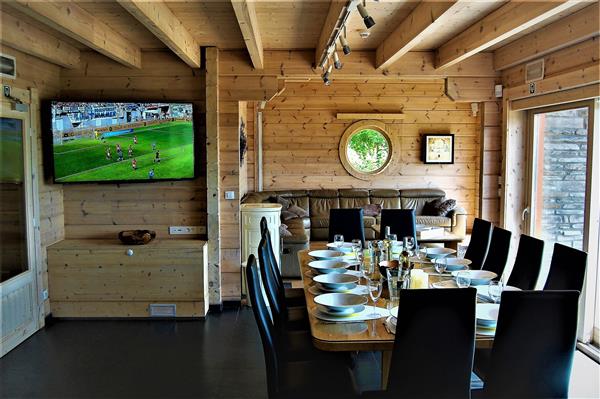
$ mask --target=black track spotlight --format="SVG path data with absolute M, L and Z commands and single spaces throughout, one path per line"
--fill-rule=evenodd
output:
M 343 52 L 345 55 L 349 55 L 351 53 L 351 49 L 346 39 L 343 35 L 340 35 L 340 41 L 342 48 Z
M 338 55 L 337 51 L 334 51 L 333 55 L 334 65 L 335 69 L 339 70 L 342 69 L 343 65 Z
M 328 68 L 325 71 L 322 76 L 323 81 L 326 86 L 329 86 L 331 83 L 331 79 L 330 79 L 333 68 L 333 65 L 329 64 Z
M 367 29 L 368 29 L 375 25 L 375 21 L 373 19 L 368 13 L 364 5 L 362 4 L 358 4 L 357 8 L 362 18 Z

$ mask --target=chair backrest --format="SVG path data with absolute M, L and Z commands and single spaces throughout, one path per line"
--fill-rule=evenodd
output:
M 272 272 L 273 268 L 271 264 L 271 260 L 269 253 L 266 237 L 262 237 L 259 243 L 258 250 L 258 258 L 260 265 L 260 273 L 266 296 L 271 308 L 272 319 L 276 329 L 279 329 L 284 327 L 287 316 L 287 310 L 285 302 L 285 298 L 281 297 L 286 294 L 278 290 L 275 277 Z
M 498 275 L 498 279 L 502 276 L 507 262 L 510 248 L 512 232 L 498 227 L 494 227 L 492 233 L 488 252 L 482 267 L 483 270 L 487 270 L 495 273 Z
M 544 241 L 527 235 L 521 235 L 514 264 L 509 278 L 507 284 L 524 290 L 534 290 L 542 264 L 544 244 Z
M 390 226 L 390 233 L 397 235 L 398 240 L 402 241 L 405 236 L 412 236 L 416 242 L 416 215 L 414 209 L 382 209 L 381 213 L 380 234 L 380 240 L 385 238 L 386 227 Z
M 354 239 L 360 239 L 364 247 L 365 237 L 363 223 L 363 208 L 346 208 L 348 209 L 330 208 L 329 227 L 329 234 L 328 236 L 329 242 L 333 242 L 334 236 L 337 234 L 342 234 L 346 242 L 349 242 Z
M 584 283 L 587 261 L 587 253 L 561 244 L 555 243 L 551 260 L 549 273 L 543 290 L 576 290 L 581 292 Z
M 270 232 L 268 228 L 268 224 L 266 218 L 262 217 L 260 222 L 261 236 L 265 238 L 268 252 L 270 259 L 270 264 L 272 273 L 275 278 L 276 286 L 278 291 L 278 295 L 284 297 L 285 293 L 285 289 L 283 279 L 279 267 L 278 261 L 273 249 Z
M 277 373 L 278 367 L 278 360 L 276 347 L 276 336 L 266 303 L 262 294 L 259 272 L 254 255 L 250 255 L 248 259 L 246 270 L 246 278 L 248 286 L 248 294 L 252 304 L 252 308 L 257 324 L 262 342 L 266 368 L 268 391 L 270 397 L 274 397 L 277 391 L 278 383 L 278 377 Z
M 400 290 L 400 304 L 388 386 L 385 397 L 393 398 L 469 398 L 471 374 L 473 362 L 475 335 L 475 317 L 476 291 L 473 287 L 466 289 L 442 289 Z
M 484 387 L 484 396 L 492 398 L 567 398 L 569 381 L 576 342 L 579 291 L 506 291 L 502 294 L 497 327 Z
M 492 231 L 492 223 L 475 217 L 473 225 L 470 242 L 466 251 L 464 257 L 472 261 L 471 268 L 476 270 L 481 268 L 483 265 L 487 255 Z

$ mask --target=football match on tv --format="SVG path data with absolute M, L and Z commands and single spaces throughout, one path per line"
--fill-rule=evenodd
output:
M 125 181 L 184 179 L 194 177 L 194 136 L 192 104 L 176 103 L 128 103 L 106 102 L 57 102 L 52 103 L 51 109 L 52 117 L 54 171 L 55 181 L 59 183 L 84 182 Z

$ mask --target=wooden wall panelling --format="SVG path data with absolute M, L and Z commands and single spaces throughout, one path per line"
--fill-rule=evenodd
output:
M 585 8 L 516 40 L 498 49 L 494 53 L 494 65 L 497 70 L 503 70 L 524 62 L 537 58 L 543 57 L 547 54 L 578 43 L 599 34 L 600 25 L 599 16 L 600 12 L 597 2 Z
M 206 235 L 207 184 L 205 174 L 206 167 L 202 164 L 198 178 L 189 181 L 157 182 L 150 184 L 81 184 L 64 186 L 65 220 L 65 237 L 70 239 L 115 237 L 118 232 L 125 229 L 144 228 L 155 230 L 159 238 L 190 238 L 190 236 L 168 236 L 168 227 L 173 225 L 200 226 L 200 234 L 195 238 Z M 205 101 L 205 78 L 199 70 L 190 68 L 174 54 L 164 51 L 151 51 L 144 54 L 145 60 L 143 69 L 135 70 L 121 65 L 96 53 L 82 52 L 82 69 L 64 70 L 60 77 L 63 87 L 61 94 L 62 99 L 83 100 L 167 100 L 192 102 L 199 115 L 203 112 Z M 199 118 L 195 119 L 196 136 L 202 152 L 197 155 L 201 164 L 204 157 L 205 128 Z
M 42 282 L 40 290 L 48 288 L 47 264 L 46 248 L 50 245 L 64 238 L 63 186 L 53 184 L 43 173 L 47 160 L 43 159 L 42 132 L 39 101 L 31 103 L 32 122 L 37 150 L 37 167 L 35 171 L 37 175 L 37 187 L 39 198 L 40 218 L 40 258 L 38 262 L 38 272 L 42 276 L 37 279 Z M 60 90 L 60 67 L 6 46 L 2 46 L 1 52 L 15 57 L 17 61 L 17 79 L 0 78 L 1 83 L 11 86 L 13 90 L 33 88 L 37 91 L 38 100 L 46 100 L 58 97 Z M 44 315 L 51 313 L 50 300 L 43 302 Z
M 264 180 L 265 190 L 281 190 L 302 188 L 402 188 L 433 187 L 445 189 L 449 197 L 457 199 L 460 205 L 467 209 L 469 216 L 469 225 L 477 214 L 479 182 L 479 139 L 481 130 L 479 117 L 472 117 L 470 104 L 454 103 L 442 94 L 444 90 L 444 80 L 433 80 L 409 83 L 385 84 L 367 82 L 360 85 L 338 81 L 328 87 L 315 83 L 287 83 L 286 91 L 269 103 L 263 113 L 263 138 Z M 402 110 L 406 117 L 401 121 L 386 121 L 386 129 L 398 139 L 399 147 L 394 157 L 394 163 L 384 173 L 369 181 L 363 181 L 355 178 L 347 173 L 340 162 L 338 152 L 339 141 L 344 131 L 353 121 L 340 120 L 336 118 L 337 112 L 354 112 L 356 107 L 354 102 L 338 101 L 338 94 L 353 92 L 358 88 L 363 92 L 379 91 L 379 100 L 391 104 L 384 110 L 390 112 Z M 426 165 L 421 162 L 421 134 L 445 132 L 455 134 L 455 165 Z M 403 88 L 410 87 L 404 94 L 399 94 Z M 420 110 L 406 110 L 412 107 Z M 412 106 L 413 101 L 419 105 Z
M 409 52 L 403 58 L 402 62 L 396 63 L 387 68 L 380 70 L 375 69 L 375 51 L 353 51 L 350 55 L 343 57 L 344 68 L 335 72 L 334 78 L 355 79 L 363 82 L 369 79 L 377 79 L 390 80 L 411 78 L 445 78 L 449 76 L 482 77 L 494 77 L 498 75 L 493 66 L 493 53 L 478 54 L 454 66 L 438 70 L 435 66 L 435 53 L 426 51 L 418 52 Z M 249 64 L 245 51 L 222 51 L 221 56 L 221 76 L 273 76 L 284 77 L 289 80 L 300 79 L 320 79 L 321 69 L 313 68 L 314 58 L 314 52 L 302 50 L 294 51 L 282 51 L 273 50 L 265 52 L 265 64 L 263 70 L 256 70 Z
M 205 64 L 206 88 L 205 92 L 206 104 L 206 124 L 207 138 L 206 142 L 207 160 L 207 217 L 209 278 L 210 304 L 221 304 L 220 235 L 220 200 L 221 196 L 220 185 L 220 120 L 219 87 L 219 50 L 214 47 L 207 47 L 205 51 Z
M 482 142 L 480 146 L 481 154 L 480 189 L 479 202 L 480 200 L 480 216 L 485 219 L 497 224 L 499 223 L 499 195 L 502 161 L 502 141 L 501 118 L 501 102 L 484 102 L 480 108 L 481 120 Z
M 246 160 L 248 164 L 247 169 L 247 185 L 248 191 L 257 191 L 257 181 L 256 177 L 257 171 L 256 144 L 256 140 L 257 136 L 256 132 L 257 128 L 256 122 L 257 102 L 248 102 L 247 117 L 248 121 L 247 124 L 247 138 L 248 148 Z

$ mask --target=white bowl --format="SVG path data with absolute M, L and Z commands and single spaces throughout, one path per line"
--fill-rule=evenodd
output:
M 433 259 L 442 258 L 452 254 L 456 253 L 456 250 L 449 248 L 437 247 L 433 247 L 435 248 L 424 248 L 420 250 L 420 252 L 425 253 L 426 253 L 428 258 Z
M 471 280 L 470 286 L 484 285 L 488 284 L 493 279 L 497 277 L 497 274 L 489 271 L 481 270 L 471 270 L 467 271 L 455 271 L 451 273 L 456 279 L 457 273 L 468 273 Z
M 316 250 L 308 253 L 309 256 L 318 260 L 338 260 L 345 255 L 345 253 L 340 251 L 326 250 Z
M 472 262 L 471 260 L 461 258 L 451 257 L 446 257 L 446 263 L 447 267 L 446 270 L 450 272 L 454 271 L 463 270 L 467 268 Z
M 326 290 L 350 290 L 356 287 L 356 285 L 359 280 L 357 276 L 350 275 L 348 274 L 332 273 L 330 274 L 323 274 L 315 276 L 312 280 L 316 282 Z
M 497 323 L 498 316 L 499 310 L 499 304 L 490 304 L 487 303 L 483 304 L 476 304 L 476 316 L 477 324 L 481 326 L 488 327 L 494 327 Z
M 361 312 L 365 309 L 365 305 L 360 305 L 353 307 L 346 308 L 342 311 L 332 310 L 326 307 L 321 305 L 317 305 L 317 309 L 321 312 L 327 315 L 332 316 L 348 316 Z
M 329 293 L 325 294 L 319 295 L 314 298 L 315 303 L 323 306 L 332 311 L 343 312 L 349 308 L 355 308 L 359 306 L 367 304 L 367 300 L 364 296 L 360 295 L 344 293 Z
M 328 243 L 326 246 L 332 250 L 347 253 L 351 253 L 353 250 L 352 245 L 354 245 L 350 242 L 345 242 L 340 245 L 342 246 L 338 246 L 338 243 Z
M 343 273 L 347 270 L 345 269 L 350 266 L 350 263 L 339 260 L 319 260 L 315 261 L 312 261 L 307 264 L 312 270 L 318 274 L 335 273 Z

